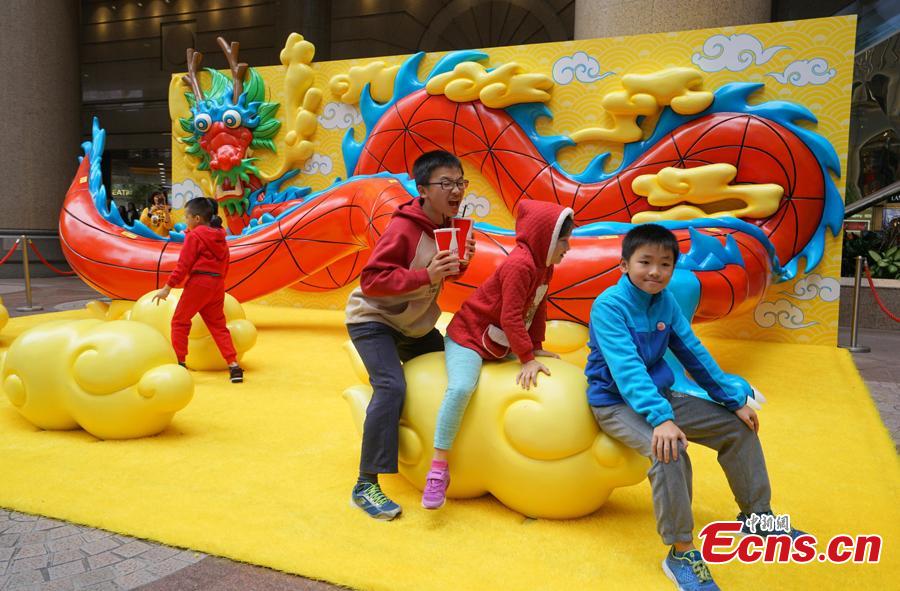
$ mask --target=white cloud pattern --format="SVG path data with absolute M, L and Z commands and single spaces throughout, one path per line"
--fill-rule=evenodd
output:
M 333 167 L 333 160 L 327 155 L 318 153 L 314 153 L 306 162 L 301 172 L 305 175 L 321 174 L 326 175 L 332 171 Z
M 838 300 L 840 296 L 840 283 L 836 279 L 822 276 L 818 274 L 811 274 L 796 282 L 792 292 L 787 290 L 780 292 L 797 300 L 806 301 L 818 298 L 826 302 L 832 302 Z
M 614 72 L 607 72 L 601 73 L 602 69 L 597 59 L 590 56 L 584 52 L 580 51 L 570 56 L 565 56 L 557 60 L 554 64 L 552 72 L 553 78 L 555 82 L 562 85 L 566 85 L 570 83 L 575 79 L 583 83 L 591 83 L 614 74 Z
M 189 200 L 198 197 L 204 197 L 202 188 L 195 182 L 191 179 L 187 179 L 183 181 L 175 184 L 171 187 L 171 206 L 175 209 L 182 209 Z
M 788 329 L 796 329 L 805 328 L 817 324 L 816 322 L 808 322 L 804 323 L 804 318 L 803 311 L 788 300 L 784 299 L 780 299 L 773 302 L 761 302 L 754 312 L 754 319 L 759 326 L 766 328 L 771 328 L 777 324 Z
M 362 118 L 358 109 L 354 106 L 339 102 L 329 102 L 324 106 L 322 115 L 318 117 L 319 123 L 326 129 L 334 129 L 338 128 L 343 129 L 362 123 Z
M 460 205 L 460 212 L 465 211 L 467 216 L 481 217 L 485 217 L 489 215 L 491 210 L 491 205 L 488 198 L 474 193 L 469 193 L 464 198 Z
M 692 57 L 692 62 L 705 72 L 716 72 L 727 69 L 733 72 L 743 71 L 752 65 L 766 64 L 778 51 L 789 48 L 785 46 L 775 46 L 768 48 L 764 48 L 762 42 L 754 36 L 749 34 L 735 34 L 729 36 L 718 34 L 707 39 L 704 44 L 701 53 L 695 53 Z
M 783 84 L 789 84 L 800 87 L 810 84 L 815 85 L 821 85 L 825 84 L 833 78 L 837 74 L 835 68 L 829 68 L 828 62 L 822 58 L 815 58 L 811 60 L 797 60 L 788 65 L 782 73 L 775 72 L 767 75 L 775 78 L 779 82 Z

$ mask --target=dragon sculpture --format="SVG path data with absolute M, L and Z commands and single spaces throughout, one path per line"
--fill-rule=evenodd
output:
M 231 66 L 231 77 L 210 69 L 211 85 L 204 89 L 198 76 L 201 54 L 188 49 L 187 100 L 191 116 L 181 119 L 182 140 L 200 170 L 208 170 L 228 223 L 231 264 L 226 281 L 228 292 L 243 302 L 289 286 L 308 291 L 336 289 L 354 282 L 395 207 L 417 195 L 409 175 L 415 158 L 427 150 L 442 149 L 459 155 L 468 170 L 480 171 L 512 213 L 522 199 L 553 200 L 574 209 L 577 225 L 569 255 L 557 268 L 549 292 L 548 318 L 586 324 L 592 299 L 617 280 L 621 239 L 633 223 L 655 220 L 674 230 L 683 248 L 672 287 L 687 313 L 701 323 L 754 308 L 771 282 L 794 278 L 802 261 L 807 273 L 822 259 L 826 233 L 838 234 L 842 219 L 842 202 L 829 173 L 840 174 L 837 155 L 826 139 L 800 125 L 817 120 L 807 108 L 781 100 L 750 104 L 747 99 L 764 84 L 730 83 L 712 92 L 656 97 L 660 110 L 650 136 L 643 139 L 638 128 L 649 81 L 639 76 L 624 77 L 631 88 L 600 103 L 619 122 L 631 123 L 638 133 L 625 143 L 621 165 L 605 172 L 607 155 L 599 155 L 581 174 L 568 173 L 556 160 L 557 151 L 584 138 L 540 135 L 535 120 L 550 116 L 546 77 L 519 74 L 526 101 L 496 93 L 496 85 L 486 84 L 478 97 L 456 96 L 451 76 L 480 69 L 487 78 L 504 74 L 510 64 L 486 70 L 487 53 L 463 50 L 445 55 L 423 79 L 418 75 L 424 54 L 415 54 L 390 72 L 394 84 L 371 81 L 360 90 L 359 103 L 366 131 L 360 140 L 349 129 L 342 145 L 348 177 L 319 192 L 286 184 L 300 172 L 296 167 L 268 176 L 261 172 L 255 154 L 275 151 L 279 104 L 268 100 L 261 75 L 237 60 L 237 45 L 219 40 Z M 165 283 L 177 260 L 185 235 L 178 229 L 162 239 L 138 222 L 127 226 L 107 199 L 99 168 L 105 134 L 95 119 L 92 140 L 83 144 L 84 155 L 60 213 L 60 233 L 65 256 L 82 279 L 112 298 L 133 300 Z M 512 230 L 476 223 L 477 254 L 464 280 L 447 285 L 440 302 L 450 312 L 493 271 L 515 244 Z M 682 67 L 666 79 L 693 76 Z M 301 111 L 295 104 L 285 118 Z

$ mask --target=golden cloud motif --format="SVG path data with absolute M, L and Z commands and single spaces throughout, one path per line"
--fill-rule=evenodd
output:
M 434 77 L 426 84 L 426 91 L 432 95 L 443 95 L 455 102 L 466 102 L 479 100 L 488 107 L 503 108 L 516 104 L 532 102 L 548 102 L 551 97 L 549 91 L 554 85 L 552 79 L 542 74 L 524 74 L 521 66 L 514 62 L 507 63 L 488 72 L 483 65 L 473 62 L 465 62 L 456 66 L 452 71 Z
M 635 214 L 631 221 L 636 224 L 663 220 L 680 220 L 724 216 L 762 218 L 772 215 L 778 208 L 785 189 L 778 184 L 750 184 L 730 185 L 738 170 L 730 164 L 717 163 L 688 169 L 667 167 L 654 174 L 637 176 L 631 185 L 636 194 L 647 197 L 650 204 L 659 207 L 675 206 L 670 209 L 661 211 L 646 211 Z M 681 202 L 693 204 L 687 206 Z
M 641 140 L 643 133 L 637 122 L 637 117 L 654 115 L 665 106 L 671 106 L 675 112 L 684 115 L 698 113 L 709 107 L 713 100 L 713 93 L 699 90 L 703 82 L 702 74 L 693 68 L 677 67 L 662 70 L 648 74 L 627 74 L 621 78 L 624 89 L 607 94 L 600 101 L 601 106 L 612 119 L 612 127 L 598 127 L 586 128 L 573 133 L 570 137 L 577 143 L 589 141 L 608 141 L 622 143 L 628 143 Z

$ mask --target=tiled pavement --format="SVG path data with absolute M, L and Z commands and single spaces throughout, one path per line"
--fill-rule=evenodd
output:
M 250 591 L 257 590 L 292 591 L 326 591 L 342 589 L 336 586 L 255 566 L 94 529 L 45 518 L 0 509 L 0 591 L 118 591 L 132 589 L 144 591 Z M 853 355 L 900 453 L 900 367 L 895 353 L 900 346 L 900 325 L 896 331 L 860 331 L 859 342 L 872 348 L 871 353 Z M 33 280 L 33 302 L 43 306 L 45 312 L 80 308 L 88 301 L 101 296 L 75 278 L 51 278 Z M 15 309 L 25 304 L 25 298 L 21 280 L 1 279 L 0 293 L 11 316 L 23 315 Z M 849 340 L 848 331 L 842 329 L 839 340 L 843 343 Z
M 137 588 L 178 571 L 205 558 L 205 554 L 163 546 L 104 531 L 77 526 L 61 521 L 4 510 L 0 510 L 0 589 L 11 591 L 22 589 L 35 589 L 61 591 L 80 589 L 96 591 L 114 591 Z

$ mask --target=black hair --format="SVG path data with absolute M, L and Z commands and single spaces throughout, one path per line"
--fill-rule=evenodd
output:
M 149 202 L 151 206 L 155 205 L 156 198 L 157 196 L 161 197 L 164 204 L 168 205 L 168 197 L 164 189 L 157 189 L 152 192 L 150 196 Z
M 560 228 L 559 238 L 567 237 L 571 235 L 575 227 L 574 217 L 571 214 L 566 216 Z
M 200 216 L 204 222 L 215 228 L 221 228 L 223 225 L 223 219 L 217 215 L 218 211 L 218 204 L 213 198 L 197 197 L 188 201 L 185 208 L 187 214 Z
M 673 255 L 673 262 L 677 261 L 680 252 L 677 240 L 674 234 L 669 230 L 657 224 L 644 224 L 633 227 L 626 235 L 622 244 L 622 257 L 625 261 L 629 260 L 636 250 L 644 246 L 657 246 L 671 251 Z
M 441 150 L 436 150 L 425 153 L 418 157 L 413 164 L 413 174 L 417 186 L 426 185 L 430 182 L 431 176 L 434 170 L 441 167 L 456 168 L 462 172 L 463 168 L 460 160 L 454 155 L 448 152 Z

